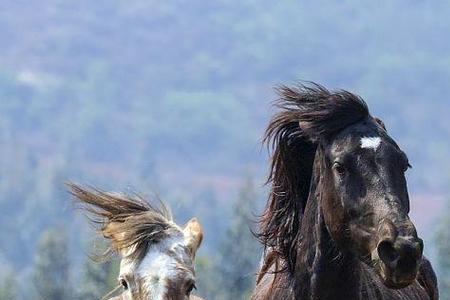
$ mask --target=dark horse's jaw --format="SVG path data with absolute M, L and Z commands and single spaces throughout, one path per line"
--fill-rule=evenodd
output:
M 379 275 L 382 281 L 385 286 L 391 289 L 401 289 L 406 287 L 412 284 L 416 280 L 418 273 L 421 260 L 416 263 L 417 267 L 414 267 L 414 269 L 407 273 L 402 273 L 398 272 L 398 270 L 390 268 L 384 263 L 379 259 L 372 265 L 379 266 L 374 269 Z
M 406 287 L 412 284 L 416 280 L 418 269 L 410 274 L 404 275 L 401 279 L 397 279 L 397 276 L 394 275 L 395 271 L 388 269 L 384 263 L 379 260 L 371 264 L 379 267 L 375 267 L 375 271 L 377 272 L 380 277 L 383 284 L 387 287 L 391 289 L 401 289 Z

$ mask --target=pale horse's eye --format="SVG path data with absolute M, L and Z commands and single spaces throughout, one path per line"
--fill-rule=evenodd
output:
M 191 283 L 187 286 L 186 295 L 189 296 L 191 292 L 195 289 L 197 289 L 194 282 Z
M 128 288 L 128 284 L 126 280 L 122 278 L 119 279 L 120 285 L 124 288 L 122 289 L 127 290 Z

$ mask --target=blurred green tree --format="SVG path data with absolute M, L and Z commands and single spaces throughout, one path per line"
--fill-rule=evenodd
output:
M 210 256 L 201 255 L 196 257 L 196 285 L 198 290 L 194 293 L 207 299 L 215 299 L 218 291 L 221 289 L 221 282 L 217 279 L 216 261 L 211 258 Z
M 88 258 L 84 266 L 84 272 L 81 285 L 78 291 L 77 296 L 80 300 L 85 299 L 100 299 L 102 298 L 115 287 L 117 286 L 117 278 L 119 271 L 119 263 L 117 260 L 99 261 L 95 259 Z
M 2 283 L 0 285 L 0 300 L 14 300 L 18 298 L 17 291 L 17 282 L 15 276 L 15 274 L 11 272 L 7 273 L 2 279 Z
M 233 205 L 232 215 L 228 229 L 221 244 L 219 252 L 220 256 L 220 260 L 217 269 L 220 280 L 221 291 L 215 299 L 248 299 L 250 293 L 254 285 L 255 279 L 255 275 L 260 252 L 259 245 L 252 233 L 255 224 L 252 220 L 252 212 L 255 207 L 257 197 L 252 180 L 247 180 L 240 190 L 237 198 Z
M 68 253 L 68 238 L 63 230 L 54 228 L 44 232 L 39 240 L 37 252 L 34 260 L 33 281 L 37 294 L 41 299 L 50 300 L 72 299 L 73 295 L 69 279 L 70 263 Z

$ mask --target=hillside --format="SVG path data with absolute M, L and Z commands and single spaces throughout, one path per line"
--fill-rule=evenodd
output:
M 408 174 L 412 201 L 420 210 L 419 218 L 428 241 L 432 241 L 437 216 L 450 195 L 450 152 L 449 84 L 450 80 L 449 4 L 444 1 L 412 1 L 406 6 L 403 1 L 365 2 L 352 0 L 336 2 L 318 1 L 215 1 L 94 1 L 82 0 L 71 3 L 59 0 L 31 1 L 4 0 L 0 5 L 0 201 L 0 259 L 19 272 L 28 273 L 40 232 L 52 226 L 62 226 L 68 230 L 76 266 L 84 257 L 92 232 L 71 204 L 63 183 L 69 180 L 98 186 L 104 189 L 159 194 L 174 207 L 177 218 L 182 222 L 195 215 L 205 222 L 207 231 L 204 253 L 213 253 L 218 245 L 218 237 L 207 232 L 223 232 L 231 213 L 229 202 L 237 197 L 237 190 L 248 177 L 254 178 L 258 189 L 257 213 L 264 204 L 266 191 L 262 187 L 267 168 L 267 153 L 260 143 L 265 126 L 274 111 L 270 104 L 276 97 L 272 88 L 278 84 L 293 84 L 299 79 L 316 81 L 332 88 L 343 88 L 359 94 L 369 103 L 372 113 L 385 121 L 390 132 L 409 155 L 413 168 Z

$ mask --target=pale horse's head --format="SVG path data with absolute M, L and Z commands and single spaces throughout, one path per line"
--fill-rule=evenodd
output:
M 119 296 L 109 299 L 120 300 L 176 300 L 201 299 L 190 294 L 196 288 L 194 264 L 196 252 L 200 245 L 203 237 L 203 232 L 200 224 L 194 217 L 182 228 L 174 223 L 167 207 L 162 204 L 160 209 L 148 203 L 140 197 L 114 193 L 108 193 L 95 189 L 87 189 L 75 184 L 69 184 L 70 191 L 82 205 L 94 218 L 94 222 L 100 224 L 100 231 L 111 243 L 110 251 L 118 253 L 121 257 L 118 289 L 122 290 Z

